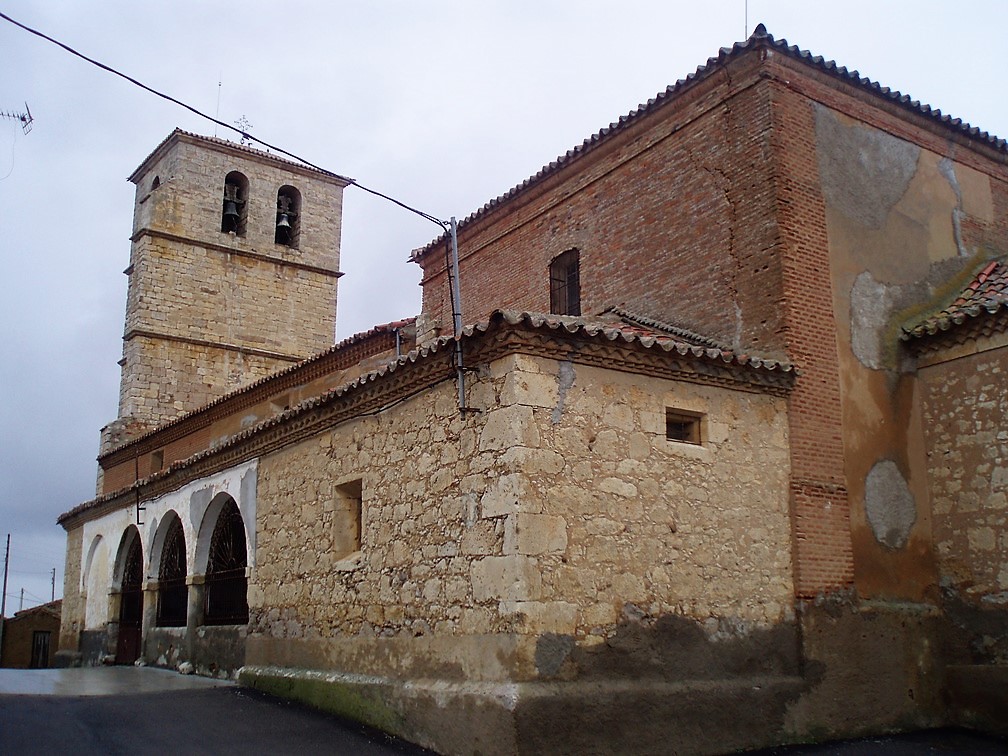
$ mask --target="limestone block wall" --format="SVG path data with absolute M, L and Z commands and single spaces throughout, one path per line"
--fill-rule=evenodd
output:
M 294 363 L 272 357 L 233 350 L 224 350 L 205 344 L 172 341 L 144 336 L 137 336 L 124 343 L 124 360 L 120 390 L 120 417 L 143 417 L 148 427 L 162 423 L 202 406 L 242 386 L 248 385 Z
M 983 340 L 988 349 L 969 354 L 949 355 L 953 358 L 920 370 L 920 377 L 936 555 L 943 584 L 977 595 L 1003 594 L 1008 589 L 1008 402 L 1005 386 L 1008 374 L 1008 337 L 1002 336 Z
M 678 614 L 704 622 L 725 619 L 745 625 L 771 625 L 792 617 L 793 592 L 788 503 L 789 457 L 785 399 L 682 382 L 667 381 L 553 360 L 519 357 L 504 377 L 501 395 L 514 424 L 525 427 L 526 442 L 506 448 L 504 458 L 514 472 L 490 484 L 481 504 L 484 521 L 504 520 L 503 554 L 518 560 L 533 560 L 542 582 L 517 609 L 530 619 L 530 629 L 602 638 L 625 616 Z M 666 408 L 701 414 L 701 446 L 669 440 L 666 436 Z
M 153 329 L 164 334 L 245 346 L 249 348 L 302 356 L 307 356 L 333 345 L 335 327 L 336 287 L 331 276 L 317 271 L 239 256 L 232 256 L 196 243 L 187 244 L 146 236 L 135 245 L 125 332 Z
M 623 615 L 681 615 L 717 626 L 724 620 L 744 628 L 792 619 L 793 594 L 787 488 L 789 472 L 785 399 L 764 395 L 657 379 L 531 357 L 507 356 L 484 367 L 470 388 L 469 405 L 486 411 L 459 417 L 453 384 L 446 382 L 377 415 L 351 421 L 259 460 L 258 566 L 248 592 L 251 614 L 249 663 L 339 666 L 352 657 L 355 673 L 412 671 L 418 647 L 425 647 L 427 670 L 450 659 L 472 680 L 491 674 L 521 673 L 523 661 L 501 662 L 504 651 L 487 642 L 476 659 L 458 660 L 459 650 L 475 639 L 566 634 L 588 645 L 613 634 Z M 670 443 L 664 435 L 667 406 L 703 413 L 703 446 Z M 361 551 L 346 550 L 345 489 L 361 480 Z M 382 644 L 413 649 L 397 656 L 378 651 Z M 297 642 L 313 650 L 295 662 Z

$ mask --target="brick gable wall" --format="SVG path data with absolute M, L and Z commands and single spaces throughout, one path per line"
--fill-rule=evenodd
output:
M 592 150 L 569 169 L 551 175 L 501 208 L 463 227 L 460 232 L 460 274 L 464 321 L 473 323 L 500 307 L 546 312 L 549 308 L 548 262 L 570 248 L 580 249 L 582 312 L 593 315 L 610 306 L 621 305 L 747 348 L 782 355 L 780 311 L 780 267 L 773 253 L 776 233 L 772 212 L 768 87 L 758 78 L 755 58 L 733 62 L 731 71 L 677 97 L 666 108 Z M 451 321 L 443 252 L 438 248 L 424 256 L 423 312 L 448 332 Z

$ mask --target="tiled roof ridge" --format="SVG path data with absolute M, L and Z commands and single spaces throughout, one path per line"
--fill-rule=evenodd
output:
M 641 334 L 638 329 L 622 328 L 617 324 L 596 318 L 575 316 L 564 316 L 515 310 L 500 309 L 493 312 L 487 320 L 463 329 L 464 335 L 470 335 L 476 330 L 486 330 L 497 316 L 512 325 L 524 325 L 536 328 L 562 329 L 570 333 L 582 333 L 589 336 L 601 335 L 610 341 L 621 339 L 628 343 L 639 343 L 646 348 L 657 346 L 668 352 L 675 351 L 683 356 L 687 355 L 760 370 L 788 372 L 796 372 L 793 366 L 785 361 L 740 354 L 727 347 L 695 344 L 656 328 L 654 334 Z
M 985 262 L 968 285 L 959 292 L 951 302 L 912 324 L 902 327 L 900 336 L 903 341 L 934 335 L 963 324 L 969 320 L 985 315 L 992 315 L 1003 309 L 1008 310 L 1008 258 L 999 258 Z
M 359 332 L 348 337 L 328 348 L 291 365 L 261 378 L 247 385 L 234 390 L 216 399 L 153 428 L 132 439 L 117 446 L 100 456 L 104 457 L 141 442 L 155 434 L 176 426 L 191 417 L 221 404 L 237 396 L 278 378 L 300 370 L 333 354 L 363 341 L 372 336 L 404 328 L 416 322 L 416 316 L 374 326 L 366 331 Z
M 730 351 L 731 347 L 714 339 L 678 326 L 615 306 L 607 309 L 603 312 L 610 312 L 624 320 L 664 332 L 681 339 L 692 342 L 699 346 L 703 346 Z
M 508 201 L 521 192 L 538 183 L 636 121 L 652 112 L 673 97 L 720 69 L 725 62 L 750 50 L 767 47 L 813 66 L 821 71 L 853 84 L 916 113 L 927 117 L 970 138 L 981 141 L 1004 153 L 1008 153 L 1008 141 L 943 112 L 861 75 L 857 70 L 852 70 L 788 43 L 786 39 L 775 39 L 767 30 L 763 23 L 759 23 L 748 39 L 720 49 L 718 54 L 644 103 L 587 138 L 581 143 L 541 168 L 538 172 L 468 215 L 457 224 L 459 230 Z M 444 240 L 446 234 L 442 234 L 423 247 L 413 251 L 412 259 L 418 259 Z
M 139 164 L 137 168 L 131 173 L 128 180 L 132 180 L 137 174 L 169 141 L 177 136 L 184 136 L 219 146 L 237 150 L 259 158 L 265 157 L 280 163 L 321 175 L 335 178 L 350 184 L 354 183 L 353 179 L 339 174 L 312 166 L 300 161 L 281 156 L 277 154 L 253 147 L 214 136 L 210 137 L 176 127 L 173 131 L 158 144 Z

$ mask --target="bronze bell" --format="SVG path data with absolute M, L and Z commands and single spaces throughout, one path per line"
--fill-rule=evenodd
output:
M 275 240 L 276 243 L 285 245 L 290 244 L 292 229 L 287 212 L 280 212 L 278 216 L 276 225 Z
M 240 216 L 236 202 L 232 200 L 225 201 L 225 207 L 223 215 L 225 220 L 229 222 L 234 226 L 237 226 Z

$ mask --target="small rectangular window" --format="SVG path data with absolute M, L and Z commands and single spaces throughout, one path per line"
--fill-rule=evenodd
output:
M 702 415 L 675 409 L 666 408 L 666 436 L 668 440 L 698 445 L 702 444 L 701 433 L 701 423 Z
M 342 558 L 357 551 L 361 551 L 362 539 L 362 480 L 358 479 L 341 484 L 336 487 L 334 506 L 334 550 L 337 558 Z
M 549 272 L 550 278 L 550 314 L 577 316 L 581 315 L 579 261 L 579 253 L 577 249 L 571 249 L 556 257 L 550 264 Z
M 158 450 L 151 453 L 151 464 L 150 465 L 151 473 L 159 472 L 163 469 L 164 463 L 164 450 Z

